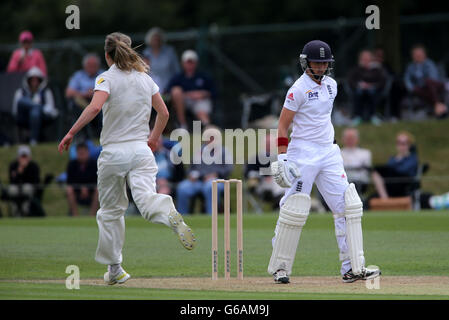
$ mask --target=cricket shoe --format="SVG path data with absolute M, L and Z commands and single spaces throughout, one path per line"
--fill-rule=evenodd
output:
M 275 283 L 280 284 L 286 284 L 290 282 L 286 271 L 282 269 L 279 269 L 278 271 L 273 274 L 274 279 Z
M 111 274 L 109 270 L 104 274 L 104 280 L 108 285 L 121 284 L 122 284 L 127 281 L 130 277 L 130 276 L 121 266 L 117 274 L 113 275 Z
M 194 234 L 191 229 L 184 221 L 180 213 L 174 210 L 169 214 L 168 218 L 173 230 L 178 236 L 181 243 L 186 250 L 191 250 L 195 247 L 196 243 L 196 239 Z
M 350 283 L 354 282 L 358 280 L 369 280 L 377 277 L 381 275 L 381 273 L 380 269 L 369 269 L 365 268 L 360 274 L 356 275 L 352 272 L 352 269 L 351 269 L 343 275 L 342 279 L 344 283 Z

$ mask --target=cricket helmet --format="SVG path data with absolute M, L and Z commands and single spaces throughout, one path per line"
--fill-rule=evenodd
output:
M 328 62 L 329 64 L 327 69 L 324 75 L 329 75 L 333 69 L 334 58 L 332 54 L 330 46 L 326 43 L 320 40 L 314 40 L 307 43 L 304 47 L 300 55 L 299 60 L 301 67 L 304 72 L 308 69 L 313 76 L 318 80 L 321 80 L 322 76 L 313 73 L 313 71 L 310 67 L 309 62 Z

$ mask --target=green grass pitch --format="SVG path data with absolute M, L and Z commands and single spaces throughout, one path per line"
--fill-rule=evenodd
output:
M 203 283 L 210 283 L 211 267 L 211 220 L 209 216 L 197 214 L 185 217 L 196 233 L 199 245 L 191 252 L 184 250 L 171 230 L 164 226 L 152 224 L 139 217 L 126 217 L 126 238 L 123 254 L 124 259 L 123 266 L 132 275 L 135 285 L 108 286 L 100 284 L 106 267 L 94 261 L 98 232 L 95 219 L 90 217 L 75 218 L 11 219 L 0 219 L 0 299 L 424 299 L 449 299 L 449 290 L 425 292 L 419 285 L 413 286 L 414 279 L 434 279 L 437 287 L 440 278 L 447 282 L 449 271 L 449 211 L 423 211 L 418 212 L 366 212 L 363 219 L 365 257 L 367 265 L 374 264 L 381 267 L 384 279 L 400 279 L 398 290 L 369 290 L 358 284 L 344 284 L 340 282 L 338 252 L 334 233 L 333 220 L 331 214 L 311 214 L 303 231 L 292 274 L 296 282 L 282 287 L 275 285 L 266 271 L 271 252 L 271 240 L 277 216 L 273 213 L 264 215 L 246 214 L 244 218 L 244 276 L 249 288 L 240 286 L 233 280 L 234 289 L 227 290 L 223 280 L 217 281 L 221 286 L 204 288 Z M 69 290 L 65 288 L 66 269 L 67 265 L 76 265 L 80 268 L 81 285 L 80 290 Z M 221 278 L 223 271 L 223 223 L 219 219 L 219 269 Z M 232 216 L 232 275 L 235 278 L 235 220 Z M 305 283 L 302 287 L 302 279 L 331 282 L 321 288 Z M 199 279 L 198 285 L 176 286 L 177 282 L 185 283 L 186 279 Z M 139 287 L 139 281 L 158 284 Z M 167 280 L 175 287 L 163 287 Z M 283 288 L 299 288 L 293 290 Z

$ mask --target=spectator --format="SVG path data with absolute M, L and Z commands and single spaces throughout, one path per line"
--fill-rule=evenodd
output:
M 24 76 L 22 87 L 16 90 L 14 98 L 12 112 L 19 127 L 29 128 L 31 133 L 30 136 L 30 144 L 35 145 L 39 140 L 42 126 L 57 117 L 59 113 L 55 106 L 54 98 L 52 92 L 47 86 L 47 80 L 45 76 L 38 67 L 33 67 L 27 72 L 25 78 Z
M 343 131 L 342 139 L 343 147 L 341 150 L 344 168 L 346 172 L 349 183 L 354 183 L 359 194 L 361 195 L 367 191 L 367 188 L 370 182 L 370 174 L 372 167 L 372 156 L 370 150 L 361 148 L 359 146 L 359 131 L 355 128 L 348 128 Z
M 77 146 L 77 159 L 69 161 L 67 168 L 67 181 L 66 192 L 71 216 L 79 216 L 78 205 L 90 206 L 90 215 L 94 216 L 99 207 L 97 185 L 97 166 L 96 161 L 89 157 L 89 151 L 88 146 L 84 143 L 79 143 Z
M 96 77 L 104 71 L 101 67 L 101 62 L 99 56 L 94 53 L 88 53 L 83 58 L 82 63 L 83 69 L 76 71 L 70 79 L 66 91 L 66 97 L 73 106 L 72 110 L 73 114 L 70 116 L 77 118 L 83 110 L 90 102 L 93 96 Z M 101 113 L 95 119 L 93 123 L 99 128 L 101 127 Z M 92 134 L 88 133 L 89 137 Z
M 38 164 L 32 160 L 30 147 L 21 144 L 18 148 L 18 158 L 9 165 L 9 181 L 10 183 L 6 191 L 7 195 L 7 199 L 11 201 L 14 216 L 30 216 L 35 215 L 44 217 L 45 213 L 40 205 L 39 193 L 40 189 L 40 169 Z
M 210 120 L 209 116 L 212 110 L 212 102 L 216 95 L 215 85 L 211 78 L 205 74 L 197 70 L 198 62 L 198 56 L 196 52 L 192 50 L 186 50 L 182 55 L 182 65 L 183 71 L 175 75 L 170 81 L 167 90 L 171 93 L 172 101 L 180 127 L 187 128 L 187 122 L 185 113 L 186 109 L 193 112 L 194 116 L 200 120 L 205 125 L 209 124 Z
M 396 135 L 396 143 L 397 155 L 390 157 L 390 158 L 386 165 L 378 166 L 375 167 L 372 173 L 372 178 L 376 188 L 376 190 L 380 198 L 408 196 L 411 192 L 412 184 L 411 178 L 416 177 L 418 166 L 418 158 L 414 149 L 414 138 L 410 133 L 403 131 Z
M 270 146 L 272 145 L 276 145 L 276 142 L 272 136 L 268 135 L 267 134 L 265 142 L 265 151 L 256 155 L 251 160 L 249 164 L 245 168 L 245 176 L 249 191 L 257 197 L 263 200 L 271 203 L 273 210 L 279 208 L 279 203 L 286 189 L 281 188 L 274 180 L 271 174 L 270 163 L 277 160 L 277 152 L 271 153 Z M 260 169 L 264 169 L 267 170 L 264 176 L 260 174 Z
M 354 68 L 349 74 L 348 79 L 349 85 L 351 89 L 353 97 L 353 124 L 358 125 L 362 121 L 370 121 L 374 124 L 380 124 L 380 119 L 375 115 L 379 94 L 385 85 L 386 81 L 386 72 L 380 64 L 374 61 L 372 52 L 368 50 L 362 50 L 359 55 L 358 66 Z
M 177 206 L 178 210 L 181 214 L 185 214 L 189 213 L 189 208 L 190 202 L 196 195 L 201 194 L 203 195 L 205 202 L 205 209 L 208 214 L 212 214 L 212 180 L 220 178 L 227 179 L 232 171 L 233 165 L 228 163 L 232 161 L 226 161 L 228 154 L 225 147 L 221 146 L 221 141 L 215 141 L 213 135 L 212 135 L 209 141 L 201 146 L 200 152 L 202 156 L 198 164 L 196 164 L 196 161 L 191 165 L 186 179 L 179 183 L 177 187 Z M 221 151 L 221 156 L 217 162 L 214 161 L 209 164 L 205 162 L 204 155 L 210 155 L 213 157 L 220 156 L 215 154 L 216 151 Z M 218 184 L 217 187 L 219 194 L 223 193 L 224 188 L 223 184 Z M 218 129 L 212 126 L 208 126 L 206 130 L 209 130 L 209 133 L 218 131 Z
M 438 118 L 445 118 L 448 114 L 448 108 L 443 102 L 443 97 L 445 88 L 444 84 L 441 80 L 435 63 L 427 57 L 426 48 L 422 45 L 414 45 L 411 51 L 412 61 L 407 67 L 404 77 L 405 86 L 410 93 L 419 97 L 430 105 L 434 114 Z
M 165 44 L 165 39 L 163 30 L 155 26 L 154 28 L 150 29 L 146 35 L 145 40 L 147 47 L 143 52 L 143 55 L 150 67 L 150 75 L 159 87 L 161 93 L 166 93 L 167 87 L 170 80 L 173 76 L 181 71 L 177 56 L 175 50 L 170 46 Z
M 97 161 L 102 150 L 102 146 L 95 143 L 91 140 L 87 139 L 82 142 L 87 145 L 89 152 L 89 157 L 96 161 Z M 77 158 L 77 150 L 76 145 L 72 144 L 69 150 L 69 157 L 71 160 Z
M 156 176 L 156 189 L 158 193 L 166 194 L 170 196 L 172 192 L 171 187 L 171 181 L 173 177 L 174 173 L 174 168 L 173 164 L 170 159 L 170 151 L 164 147 L 163 142 L 163 137 L 161 136 L 155 149 L 153 153 L 158 167 L 158 172 Z
M 38 67 L 46 77 L 47 75 L 47 70 L 46 63 L 41 51 L 37 49 L 32 48 L 33 42 L 33 36 L 31 32 L 26 30 L 20 33 L 19 40 L 21 47 L 15 50 L 12 55 L 8 64 L 7 68 L 7 72 L 26 72 L 34 67 Z

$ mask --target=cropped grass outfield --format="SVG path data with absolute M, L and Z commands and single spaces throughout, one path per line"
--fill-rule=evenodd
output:
M 429 294 L 404 291 L 400 294 L 387 294 L 365 289 L 364 293 L 300 292 L 276 292 L 279 287 L 266 272 L 271 252 L 271 242 L 277 214 L 256 215 L 247 213 L 244 217 L 244 266 L 245 280 L 254 277 L 265 277 L 267 285 L 272 285 L 273 291 L 256 292 L 221 290 L 203 290 L 193 287 L 176 289 L 138 288 L 123 286 L 89 285 L 81 284 L 80 290 L 69 290 L 65 288 L 66 267 L 73 264 L 79 266 L 81 279 L 92 279 L 101 280 L 106 268 L 94 261 L 98 232 L 95 219 L 88 217 L 80 218 L 0 219 L 0 299 L 427 299 L 449 299 L 449 294 Z M 420 212 L 367 212 L 363 220 L 366 263 L 380 266 L 384 276 L 439 276 L 447 278 L 449 267 L 449 211 L 424 211 Z M 199 278 L 208 281 L 211 275 L 211 221 L 209 216 L 196 214 L 186 217 L 186 221 L 194 228 L 199 241 L 196 249 L 191 252 L 184 250 L 171 230 L 164 226 L 152 224 L 139 217 L 126 217 L 126 239 L 124 249 L 124 266 L 134 279 L 166 279 L 175 277 L 175 281 L 190 278 Z M 328 214 L 311 214 L 303 232 L 293 271 L 293 276 L 334 276 L 341 288 L 355 285 L 339 283 L 339 263 L 332 216 Z M 223 271 L 222 232 L 219 245 L 220 278 Z M 235 221 L 232 221 L 232 244 L 235 249 Z M 235 250 L 233 250 L 232 263 L 232 276 L 235 277 Z M 34 280 L 61 279 L 58 283 L 47 283 Z M 221 233 L 223 224 L 222 218 L 219 222 Z
M 183 249 L 171 231 L 166 227 L 149 223 L 140 217 L 127 217 L 124 253 L 124 266 L 134 279 L 163 282 L 167 279 L 182 282 L 195 277 L 203 280 L 197 285 L 185 286 L 176 290 L 145 287 L 90 285 L 82 283 L 80 291 L 65 289 L 66 266 L 79 265 L 81 280 L 94 279 L 101 283 L 105 267 L 94 261 L 98 232 L 95 217 L 67 218 L 68 207 L 63 188 L 53 183 L 44 193 L 44 207 L 49 217 L 42 219 L 0 219 L 0 299 L 366 299 L 449 299 L 449 211 L 393 212 L 365 212 L 363 220 L 365 253 L 367 265 L 374 264 L 380 266 L 383 273 L 381 287 L 386 287 L 384 279 L 397 278 L 398 287 L 390 290 L 366 290 L 363 283 L 341 284 L 339 277 L 339 263 L 332 216 L 311 214 L 303 231 L 293 271 L 297 283 L 282 287 L 276 286 L 266 271 L 271 252 L 271 244 L 277 213 L 258 215 L 244 212 L 244 280 L 259 277 L 269 287 L 263 292 L 250 292 L 239 289 L 224 290 L 199 287 L 211 278 L 211 220 L 209 216 L 197 214 L 186 217 L 198 236 L 198 247 L 190 253 Z M 368 124 L 360 126 L 361 146 L 372 150 L 374 164 L 384 163 L 394 151 L 395 134 L 401 130 L 408 130 L 415 135 L 420 159 L 430 164 L 430 169 L 423 180 L 422 189 L 437 194 L 449 191 L 449 149 L 448 120 L 440 121 L 386 123 L 380 128 Z M 68 154 L 58 155 L 56 143 L 45 143 L 32 148 L 33 157 L 41 166 L 41 174 L 52 173 L 56 175 L 64 171 L 68 160 Z M 7 182 L 8 165 L 16 156 L 16 148 L 0 148 L 0 182 Z M 305 285 L 306 277 L 326 277 L 333 286 Z M 420 284 L 413 285 L 419 277 L 432 278 L 436 289 L 427 284 L 428 291 Z M 222 232 L 219 247 L 220 277 L 223 271 Z M 236 166 L 232 178 L 241 178 L 240 166 Z M 235 276 L 235 250 L 233 250 L 232 263 L 232 275 Z M 8 211 L 4 202 L 0 202 L 0 208 L 5 215 Z M 297 292 L 280 292 L 294 287 L 298 288 Z M 340 138 L 342 128 L 336 128 L 336 138 Z M 233 228 L 232 244 L 235 249 L 235 231 Z M 59 279 L 58 284 L 44 280 Z

